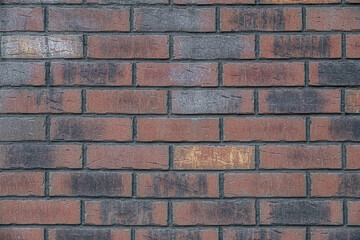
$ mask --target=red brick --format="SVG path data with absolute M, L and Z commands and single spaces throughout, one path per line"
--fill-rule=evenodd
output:
M 360 197 L 360 174 L 352 173 L 344 173 L 346 174 L 338 173 L 311 173 L 311 195 L 318 197 Z
M 155 90 L 87 90 L 86 95 L 86 109 L 88 113 L 114 113 L 137 114 L 167 114 L 167 91 Z
M 360 30 L 360 21 L 358 20 L 360 17 L 360 8 L 348 7 L 329 7 L 325 8 L 319 7 L 310 7 L 306 9 L 306 29 L 312 31 L 310 30 L 319 31 L 356 31 Z
M 53 4 L 81 4 L 82 2 L 82 0 L 4 0 L 4 3 L 7 4 L 38 4 L 42 3 Z M 47 2 L 44 2 L 45 1 Z
M 301 8 L 233 8 L 223 8 L 220 10 L 221 18 L 220 25 L 221 31 L 227 32 L 240 31 L 240 32 L 247 31 L 300 31 L 302 27 L 302 19 L 301 17 L 302 13 Z
M 91 8 L 49 8 L 49 31 L 93 31 L 97 32 L 102 31 L 130 31 L 130 13 L 128 8 L 107 9 Z
M 138 240 L 164 239 L 179 240 L 189 239 L 204 240 L 218 240 L 218 233 L 217 229 L 137 229 L 135 233 L 135 239 Z
M 241 35 L 195 35 L 191 36 L 174 36 L 174 58 L 177 59 L 255 59 L 255 38 L 253 35 L 249 36 Z
M 0 62 L 0 86 L 38 86 L 45 85 L 45 64 L 36 62 Z
M 9 169 L 18 168 L 81 168 L 82 164 L 82 149 L 81 145 L 58 145 L 50 144 L 52 145 L 34 144 L 13 144 L 9 145 L 4 145 L 0 146 L 1 159 L 0 164 L 0 168 L 11 168 Z
M 282 224 L 291 225 L 343 225 L 342 201 L 333 201 L 295 200 L 273 200 L 271 201 L 260 201 L 260 224 L 265 225 L 284 225 Z
M 337 35 L 301 34 L 295 35 L 264 35 L 260 36 L 260 58 L 271 59 L 279 59 L 302 58 L 341 58 L 341 35 Z
M 87 167 L 93 169 L 159 169 L 164 170 L 168 169 L 169 159 L 168 161 L 169 154 L 167 146 L 158 146 L 140 145 L 132 146 L 98 145 L 89 145 L 87 149 Z
M 0 22 L 2 23 L 0 26 L 0 32 L 3 31 L 44 31 L 43 16 L 43 12 L 42 8 L 2 8 L 0 11 Z
M 210 118 L 151 118 L 137 118 L 137 140 L 143 142 L 157 142 L 161 141 L 170 142 L 175 142 L 190 141 L 194 142 L 209 141 L 219 141 L 219 131 L 218 129 L 219 123 L 218 119 Z
M 62 240 L 66 239 L 70 240 L 71 239 L 76 238 L 76 240 L 97 240 L 101 239 L 112 240 L 130 240 L 131 238 L 131 230 L 129 229 L 92 229 L 70 228 L 66 229 L 60 228 L 56 229 L 49 229 L 49 240 Z
M 78 35 L 52 35 L 48 36 L 28 35 L 15 35 L 11 36 L 3 36 L 2 38 L 1 53 L 3 58 L 70 58 L 83 58 L 83 43 L 82 36 Z
M 360 133 L 359 129 L 360 123 L 360 118 L 349 116 L 345 117 L 329 117 L 331 118 L 323 117 L 313 117 L 309 120 L 311 120 L 310 130 L 311 132 L 310 137 L 311 141 L 360 141 Z
M 79 86 L 132 86 L 132 63 L 101 62 L 52 62 L 51 65 L 51 77 L 52 85 Z
M 223 80 L 225 86 L 305 86 L 305 80 L 304 65 L 303 63 L 293 62 L 289 63 L 275 62 L 258 63 L 254 62 L 248 62 L 244 63 L 225 63 L 223 66 Z
M 341 97 L 339 90 L 316 90 L 310 89 L 306 90 L 280 89 L 275 90 L 259 90 L 259 113 L 264 114 L 268 114 L 275 113 L 279 114 L 290 113 L 340 113 L 340 109 Z
M 167 4 L 169 0 L 87 0 L 87 3 L 90 4 L 134 4 L 132 5 L 139 4 Z
M 349 201 L 348 203 L 347 201 L 348 219 L 348 225 L 355 225 L 359 226 L 360 224 L 360 201 Z
M 287 145 L 277 146 L 270 145 L 266 146 L 260 146 L 260 168 L 263 169 L 341 169 L 341 147 L 334 145 L 315 145 L 311 146 L 305 145 Z
M 91 196 L 96 197 L 100 196 L 119 197 L 131 197 L 132 193 L 132 177 L 130 173 L 125 173 L 109 172 L 105 173 L 101 172 L 55 172 L 50 174 L 50 196 Z
M 0 196 L 44 196 L 44 174 L 40 172 L 2 172 L 0 175 Z
M 304 240 L 306 237 L 306 229 L 286 228 L 250 228 L 240 229 L 228 228 L 223 231 L 224 240 L 232 240 L 236 239 L 243 240 L 276 240 L 274 239 L 281 240 Z
M 174 0 L 174 3 L 177 4 L 183 5 L 188 4 L 200 5 L 207 4 L 255 4 L 255 1 L 253 0 Z
M 132 138 L 132 122 L 130 118 L 122 118 L 88 117 L 55 117 L 51 119 L 51 129 L 50 133 L 51 137 L 51 140 L 60 141 L 130 141 Z
M 108 200 L 103 201 L 89 201 L 85 202 L 85 225 L 138 225 L 136 226 L 144 225 L 158 225 L 165 226 L 167 223 L 167 202 L 143 201 L 138 201 L 130 200 L 126 201 Z
M 184 90 L 177 91 L 172 91 L 172 113 L 175 114 L 233 114 L 254 113 L 254 94 L 252 90 L 196 90 L 192 91 Z
M 70 200 L 2 200 L 0 203 L 0 224 L 69 224 L 80 224 L 80 201 Z
M 269 118 L 246 117 L 240 118 L 230 117 L 224 119 L 224 140 L 227 141 L 303 141 L 306 139 L 305 128 L 305 119 L 300 117 L 267 117 Z
M 219 185 L 218 181 L 219 179 L 218 174 L 214 174 L 178 173 L 142 173 L 137 175 L 136 184 L 137 184 L 137 188 L 136 192 L 138 197 L 147 198 L 147 197 L 156 198 L 214 198 L 219 197 Z
M 311 229 L 311 240 L 335 240 L 339 239 L 346 240 L 356 240 L 360 234 L 360 229 L 358 228 L 318 228 L 314 229 Z
M 183 170 L 224 170 L 247 169 L 255 169 L 255 151 L 254 147 L 250 146 L 213 146 L 198 145 L 194 146 L 174 146 L 173 167 L 174 169 Z
M 136 36 L 89 36 L 88 41 L 88 58 L 109 59 L 165 59 L 169 58 L 169 40 L 167 36 L 157 35 L 140 35 Z
M 302 173 L 231 173 L 225 174 L 224 189 L 225 197 L 302 197 L 306 196 L 306 188 L 305 175 Z
M 348 113 L 360 113 L 360 91 L 356 90 L 346 90 L 345 93 L 345 111 Z
M 328 4 L 341 3 L 341 0 L 259 0 L 259 3 L 262 4 Z
M 240 200 L 228 201 L 223 200 L 221 201 L 202 201 L 180 202 L 173 202 L 173 213 L 174 225 L 177 226 L 186 225 L 184 226 L 205 225 L 213 226 L 232 225 L 255 225 L 255 205 L 254 201 Z
M 9 239 L 9 240 L 13 239 L 20 240 L 44 240 L 44 230 L 40 228 L 0 228 L 0 239 L 4 239 L 5 240 Z
M 134 27 L 135 31 L 143 31 L 147 32 L 158 31 L 164 32 L 171 31 L 200 32 L 215 32 L 215 9 L 209 8 L 196 8 L 192 9 L 180 8 L 135 8 L 134 13 Z
M 346 168 L 349 169 L 360 169 L 360 160 L 359 162 L 360 156 L 360 146 L 354 145 L 347 145 L 346 148 Z
M 52 89 L 45 89 L 18 90 L 12 89 L 14 90 L 0 90 L 0 112 L 3 113 L 81 113 L 81 90 L 69 89 L 70 90 Z
M 309 76 L 310 80 L 309 84 L 312 85 L 345 86 L 354 86 L 352 85 L 360 86 L 360 63 L 351 61 L 338 61 L 334 62 L 325 61 L 323 62 L 309 62 Z
M 218 85 L 218 76 L 217 63 L 136 63 L 137 73 L 137 85 L 142 86 L 183 86 L 181 87 L 200 86 L 209 87 Z
M 360 35 L 354 35 L 356 34 L 350 35 L 351 34 L 347 35 L 346 36 L 346 57 L 349 58 L 360 58 Z
M 45 140 L 45 117 L 0 117 L 0 141 L 28 141 L 33 140 L 33 141 L 37 140 L 42 141 L 40 140 Z

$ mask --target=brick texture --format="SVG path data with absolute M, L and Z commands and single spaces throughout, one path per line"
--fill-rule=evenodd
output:
M 0 240 L 298 240 L 358 240 L 360 235 L 360 67 L 360 0 L 0 0 Z

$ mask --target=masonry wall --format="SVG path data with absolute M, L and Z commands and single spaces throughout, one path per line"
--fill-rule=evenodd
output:
M 83 0 L 1 0 L 0 13 L 0 116 L 0 240 L 7 240 L 240 240 L 355 240 L 360 238 L 360 113 L 360 0 Z

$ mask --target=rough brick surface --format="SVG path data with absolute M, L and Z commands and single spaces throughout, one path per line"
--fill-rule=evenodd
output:
M 0 240 L 356 240 L 360 239 L 360 66 L 360 0 L 0 0 Z

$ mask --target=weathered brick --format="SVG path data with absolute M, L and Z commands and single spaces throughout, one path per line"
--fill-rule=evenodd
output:
M 16 141 L 45 140 L 45 117 L 0 117 L 0 141 Z
M 18 90 L 12 89 L 14 90 L 0 90 L 0 112 L 3 113 L 81 113 L 81 90 L 69 89 L 70 90 L 52 89 L 45 89 Z
M 356 240 L 360 234 L 360 229 L 356 228 L 318 228 L 314 228 L 310 230 L 311 239 L 314 240 L 336 240 L 340 239 L 345 240 Z
M 360 8 L 356 7 L 328 7 L 324 8 L 320 7 L 310 7 L 306 9 L 306 29 L 312 31 L 310 30 L 319 31 L 356 31 L 360 30 L 360 20 L 359 22 L 360 14 Z
M 264 118 L 249 117 L 237 118 L 233 117 L 229 117 L 224 119 L 224 140 L 227 141 L 303 141 L 306 139 L 305 126 L 305 119 L 300 117 L 262 117 Z
M 218 129 L 219 123 L 218 119 L 210 118 L 202 119 L 204 118 L 137 118 L 137 140 L 141 142 L 155 142 L 162 141 L 171 142 L 194 141 L 192 142 L 211 141 L 219 141 L 219 131 Z
M 44 31 L 43 16 L 43 12 L 42 8 L 2 8 L 0 11 L 0 22 L 2 23 L 0 26 L 0 32 L 5 31 Z
M 137 229 L 135 233 L 135 239 L 138 240 L 167 239 L 176 240 L 190 239 L 199 240 L 218 240 L 218 233 L 217 229 Z
M 224 183 L 224 191 L 225 197 L 302 197 L 306 196 L 306 188 L 305 175 L 302 173 L 231 173 L 225 174 Z
M 114 113 L 137 114 L 163 114 L 167 113 L 167 91 L 155 90 L 87 90 L 86 95 L 86 108 L 87 112 L 92 113 Z
M 83 57 L 83 45 L 82 36 L 76 35 L 54 35 L 50 36 L 26 35 L 14 35 L 10 36 L 3 36 L 1 43 L 1 53 L 3 58 L 71 58 L 79 58 Z
M 346 90 L 345 93 L 345 111 L 348 113 L 359 113 L 360 111 L 360 91 L 356 90 Z
M 45 64 L 36 62 L 22 62 L 24 63 L 16 62 L 0 62 L 0 86 L 20 86 L 24 85 L 25 86 L 29 85 L 30 86 L 38 86 L 45 85 Z
M 44 196 L 44 189 L 45 191 L 44 183 L 45 177 L 44 173 L 38 172 L 2 172 L 0 175 L 0 196 Z M 1 237 L 1 232 L 0 235 Z
M 295 240 L 304 240 L 306 237 L 306 229 L 286 228 L 247 228 L 243 229 L 227 228 L 223 232 L 224 240 L 280 240 L 284 240 L 288 239 Z
M 343 212 L 342 205 L 343 205 L 341 201 L 333 201 L 295 200 L 276 200 L 278 201 L 273 200 L 271 201 L 260 201 L 260 224 L 265 225 L 280 225 L 284 224 L 291 225 L 341 225 L 343 222 Z
M 259 0 L 259 4 L 328 4 L 341 3 L 341 0 Z
M 328 62 L 310 62 L 309 67 L 309 85 L 317 85 L 340 86 L 348 86 L 353 85 L 360 86 L 360 63 L 356 62 L 349 61 L 335 62 Z
M 150 146 L 146 145 L 126 146 L 104 145 L 89 145 L 87 149 L 87 167 L 93 169 L 154 169 L 165 170 L 169 168 L 168 164 L 169 164 L 168 158 L 169 154 L 168 147 L 166 146 Z
M 59 86 L 59 85 L 72 86 L 131 86 L 132 82 L 132 63 L 100 62 L 52 62 L 51 65 L 51 84 Z
M 97 240 L 101 239 L 108 240 L 130 240 L 131 238 L 131 233 L 130 229 L 87 229 L 75 228 L 68 229 L 59 228 L 55 229 L 49 229 L 49 234 L 48 232 L 49 240 L 65 240 L 63 239 L 70 240 Z
M 183 5 L 188 4 L 200 5 L 214 4 L 255 4 L 255 1 L 253 0 L 174 0 L 174 3 L 177 4 Z
M 80 201 L 70 200 L 2 200 L 0 203 L 0 224 L 69 224 L 80 224 Z
M 315 145 L 311 146 L 303 145 L 287 145 L 277 146 L 270 145 L 266 146 L 260 146 L 259 152 L 260 156 L 260 163 L 259 168 L 264 169 L 341 169 L 341 147 L 334 145 Z
M 292 113 L 340 113 L 341 94 L 339 90 L 316 90 L 310 89 L 306 90 L 280 89 L 275 90 L 259 90 L 259 113 L 264 114 L 279 113 L 277 114 Z
M 360 197 L 360 174 L 354 173 L 344 173 L 346 174 L 338 173 L 311 173 L 311 195 L 317 197 Z
M 198 35 L 194 36 L 174 36 L 174 58 L 177 59 L 255 59 L 255 38 L 253 35 L 249 36 L 241 35 L 237 36 L 233 35 Z
M 82 2 L 82 0 L 4 0 L 4 3 L 7 4 L 38 4 L 42 3 L 47 4 L 81 4 Z
M 223 200 L 221 201 L 202 201 L 180 202 L 173 202 L 173 213 L 174 225 L 177 226 L 186 225 L 184 226 L 203 225 L 215 226 L 230 225 L 255 225 L 255 205 L 254 201 L 240 200 Z
M 247 169 L 255 169 L 255 151 L 254 147 L 248 146 L 206 146 L 204 145 L 200 146 L 174 146 L 173 163 L 173 168 L 180 170 L 224 170 Z
M 225 63 L 223 66 L 223 80 L 225 86 L 305 86 L 305 81 L 304 64 L 296 62 L 289 63 L 275 62 L 258 63 L 252 62 L 253 63 L 246 62 L 248 63 Z
M 140 35 L 134 36 L 89 36 L 88 41 L 88 58 L 107 59 L 167 59 L 169 56 L 169 40 L 167 36 L 159 35 Z
M 196 90 L 192 91 L 184 90 L 177 91 L 172 91 L 172 114 L 231 114 L 254 113 L 254 95 L 252 90 Z
M 130 141 L 132 138 L 132 122 L 130 118 L 122 118 L 88 117 L 55 117 L 51 119 L 51 127 L 50 134 L 51 140 L 60 141 Z
M 135 8 L 134 13 L 134 27 L 135 31 L 143 31 L 147 32 L 156 31 L 160 31 L 164 32 L 171 31 L 198 32 L 215 32 L 215 9 L 209 8 L 168 8 Z
M 89 201 L 85 202 L 85 224 L 90 225 L 158 225 L 165 226 L 167 223 L 167 202 L 142 201 L 138 201 L 130 200 L 126 201 L 106 200 L 103 201 Z
M 0 168 L 11 168 L 9 169 L 18 168 L 81 168 L 82 164 L 82 147 L 79 145 L 58 145 L 50 144 L 52 145 L 34 144 L 13 144 L 11 145 L 0 145 L 0 151 L 1 155 Z
M 273 59 L 307 58 L 341 58 L 341 35 L 337 35 L 301 34 L 296 35 L 264 35 L 260 36 L 260 58 Z
M 302 27 L 302 22 L 301 15 L 302 13 L 301 8 L 233 8 L 223 8 L 220 10 L 221 18 L 220 25 L 221 31 L 228 32 L 239 31 L 243 32 L 244 31 L 300 31 Z
M 131 197 L 132 193 L 132 177 L 130 173 L 125 173 L 109 172 L 105 173 L 101 172 L 55 172 L 50 174 L 50 196 L 94 196 L 127 197 Z
M 132 5 L 141 4 L 167 4 L 169 0 L 87 0 L 87 3 L 90 4 L 134 4 Z
M 102 31 L 130 31 L 130 13 L 128 8 L 118 8 L 114 9 L 96 8 L 49 8 L 49 31 L 95 31 L 97 32 Z
M 346 35 L 346 57 L 349 58 L 360 58 L 360 35 L 352 35 L 348 34 L 350 35 Z
M 351 225 L 355 225 L 359 226 L 360 224 L 360 201 L 350 201 L 348 202 L 347 202 L 348 220 L 348 224 Z
M 322 141 L 320 140 L 329 141 L 360 141 L 360 118 L 351 116 L 345 117 L 332 117 L 328 118 L 324 117 L 311 117 L 310 133 L 311 131 L 310 137 L 311 141 Z
M 142 86 L 183 86 L 181 87 L 200 86 L 209 87 L 218 85 L 218 69 L 217 71 L 218 64 L 214 63 L 136 63 L 137 74 L 137 85 Z
M 360 160 L 359 162 L 360 156 L 360 146 L 354 145 L 347 145 L 346 148 L 346 168 L 349 169 L 360 169 Z
M 25 240 L 44 240 L 44 230 L 40 228 L 0 228 L 0 239 L 4 239 L 4 240 L 8 239 Z
M 137 175 L 136 184 L 137 184 L 137 188 L 136 192 L 138 197 L 144 198 L 148 197 L 155 198 L 208 198 L 219 197 L 219 185 L 218 181 L 219 179 L 218 174 L 175 173 L 142 173 Z

